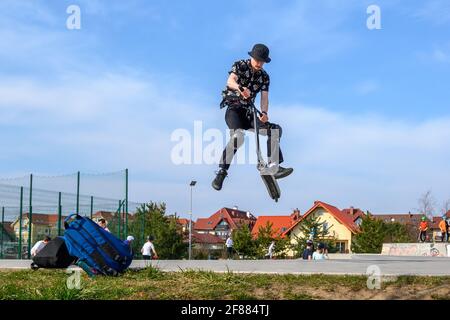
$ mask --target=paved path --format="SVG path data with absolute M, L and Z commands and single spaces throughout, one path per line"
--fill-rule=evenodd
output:
M 333 259 L 325 261 L 281 260 L 197 260 L 190 261 L 186 260 L 156 260 L 149 262 L 138 260 L 133 261 L 131 268 L 136 269 L 142 268 L 149 265 L 159 268 L 163 271 L 202 270 L 218 272 L 255 273 L 280 274 L 324 274 L 347 275 L 365 275 L 369 266 L 378 266 L 382 276 L 415 275 L 450 276 L 450 258 L 438 257 L 440 258 L 424 257 L 398 257 L 374 255 L 354 255 L 349 258 L 343 259 Z M 0 260 L 0 269 L 29 269 L 31 260 Z

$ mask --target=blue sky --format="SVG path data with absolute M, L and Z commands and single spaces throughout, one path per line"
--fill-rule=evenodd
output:
M 218 1 L 33 1 L 1 0 L 0 8 L 0 175 L 6 177 L 21 176 L 30 172 L 55 175 L 78 171 L 105 172 L 130 168 L 131 198 L 138 201 L 166 201 L 169 211 L 186 215 L 189 208 L 189 181 L 194 178 L 199 181 L 194 194 L 194 216 L 207 216 L 222 206 L 235 206 L 259 214 L 288 214 L 294 207 L 306 211 L 314 200 L 326 201 L 343 208 L 351 205 L 375 212 L 403 212 L 415 209 L 420 195 L 430 188 L 439 204 L 450 197 L 450 100 L 448 75 L 450 70 L 450 3 L 445 0 L 415 1 L 398 0 L 382 1 Z M 193 121 L 203 120 L 203 127 L 225 130 L 224 111 L 217 108 L 228 71 L 233 61 L 244 58 L 255 42 L 265 42 L 271 49 L 272 62 L 265 66 L 271 77 L 270 104 L 270 119 L 282 125 L 284 132 L 282 143 L 287 165 L 295 167 L 296 172 L 281 182 L 282 198 L 276 205 L 269 199 L 253 165 L 236 166 L 232 168 L 221 193 L 210 188 L 216 165 L 175 165 L 170 161 L 171 133 L 179 127 L 193 131 Z M 367 6 L 375 3 L 381 7 L 382 30 L 366 29 Z M 81 13 L 81 30 L 68 30 L 66 8 L 72 4 L 80 5 Z

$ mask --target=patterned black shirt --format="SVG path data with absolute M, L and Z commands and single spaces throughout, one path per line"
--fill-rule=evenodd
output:
M 240 86 L 245 87 L 249 89 L 251 94 L 250 98 L 254 104 L 256 96 L 260 91 L 269 91 L 270 77 L 264 69 L 254 71 L 251 65 L 251 59 L 241 60 L 235 62 L 228 74 L 234 73 L 238 76 L 237 82 Z M 249 102 L 242 97 L 240 95 L 237 91 L 229 89 L 227 86 L 222 92 L 222 96 L 224 100 L 231 99 L 236 100 L 242 105 L 247 105 Z

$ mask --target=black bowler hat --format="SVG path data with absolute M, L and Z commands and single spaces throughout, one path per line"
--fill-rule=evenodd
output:
M 266 45 L 262 44 L 255 44 L 253 47 L 252 51 L 248 52 L 249 55 L 255 59 L 261 61 L 268 63 L 272 60 L 271 59 L 269 56 L 269 49 Z

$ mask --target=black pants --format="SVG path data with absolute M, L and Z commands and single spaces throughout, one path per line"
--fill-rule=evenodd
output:
M 228 258 L 232 258 L 233 254 L 233 248 L 231 247 L 227 247 L 227 256 Z
M 143 260 L 152 260 L 152 256 L 147 255 L 143 255 Z
M 425 242 L 426 240 L 427 231 L 420 231 L 420 241 Z
M 255 129 L 253 115 L 251 111 L 245 107 L 242 106 L 234 107 L 228 107 L 225 116 L 225 120 L 228 127 L 231 131 L 230 139 L 226 147 L 223 152 L 220 164 L 220 168 L 228 170 L 235 154 L 242 145 L 244 140 L 244 130 Z M 283 163 L 283 156 L 279 144 L 282 133 L 282 128 L 278 125 L 270 122 L 262 123 L 257 116 L 259 133 L 268 137 L 267 142 L 267 155 L 270 162 Z M 272 149 L 278 149 L 278 159 L 275 161 L 271 161 L 272 157 Z M 272 143 L 272 137 L 277 140 Z

